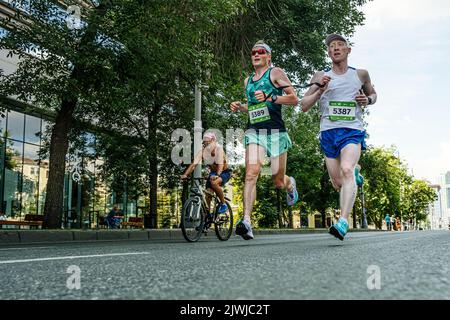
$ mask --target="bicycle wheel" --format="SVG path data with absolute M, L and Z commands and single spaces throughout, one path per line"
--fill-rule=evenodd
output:
M 203 228 L 204 220 L 204 216 L 202 210 L 202 203 L 200 197 L 190 197 L 186 202 L 183 207 L 182 212 L 181 227 L 184 238 L 189 242 L 195 242 L 199 240 L 201 236 Z
M 227 241 L 230 237 L 232 233 L 233 229 L 233 214 L 230 203 L 226 202 L 228 209 L 224 214 L 219 215 L 217 211 L 217 206 L 216 206 L 214 219 L 215 229 L 216 236 L 217 236 L 219 240 L 223 241 Z

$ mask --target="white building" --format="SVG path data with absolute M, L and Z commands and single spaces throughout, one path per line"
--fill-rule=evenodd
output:
M 440 185 L 441 187 L 440 194 L 442 201 L 441 200 L 443 215 L 445 216 L 443 217 L 447 219 L 447 227 L 450 227 L 450 171 L 447 172 L 441 175 L 440 180 Z
M 442 204 L 442 198 L 441 191 L 442 189 L 440 185 L 429 185 L 435 192 L 437 196 L 437 200 L 428 206 L 427 212 L 428 214 L 428 219 L 427 224 L 431 230 L 438 230 L 447 229 L 448 221 L 448 217 L 444 214 Z

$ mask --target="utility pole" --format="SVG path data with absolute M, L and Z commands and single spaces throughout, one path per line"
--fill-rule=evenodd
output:
M 202 109 L 201 100 L 201 91 L 200 87 L 197 83 L 195 86 L 195 110 L 194 133 L 194 159 L 198 152 L 202 152 L 202 132 L 203 132 L 201 116 L 201 107 Z M 194 178 L 201 178 L 202 172 L 202 165 L 201 167 L 202 161 L 196 167 L 194 171 Z M 194 180 L 195 185 L 198 186 L 199 180 Z

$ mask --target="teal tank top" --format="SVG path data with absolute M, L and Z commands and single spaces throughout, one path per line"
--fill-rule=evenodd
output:
M 253 81 L 254 73 L 250 75 L 246 88 L 246 93 L 249 109 L 249 118 L 247 126 L 247 129 L 253 129 L 257 131 L 261 129 L 268 129 L 267 134 L 271 134 L 270 129 L 276 129 L 280 132 L 285 132 L 286 130 L 284 122 L 282 118 L 282 105 L 273 103 L 268 101 L 261 103 L 255 98 L 255 91 L 262 91 L 267 95 L 274 94 L 281 97 L 284 91 L 275 87 L 270 78 L 270 73 L 273 68 L 269 68 L 259 80 Z

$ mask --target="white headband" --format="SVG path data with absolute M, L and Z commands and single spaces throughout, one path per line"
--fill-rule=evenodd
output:
M 261 47 L 265 49 L 269 54 L 270 52 L 271 54 L 272 50 L 267 44 L 263 43 L 262 44 L 258 44 L 253 47 Z

